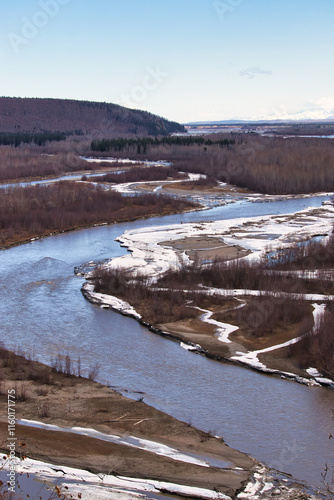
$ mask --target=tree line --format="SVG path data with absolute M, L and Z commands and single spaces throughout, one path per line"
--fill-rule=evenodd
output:
M 334 139 L 328 139 L 297 137 L 292 137 L 285 139 L 281 137 L 264 137 L 252 133 L 247 134 L 224 134 L 207 137 L 168 137 L 161 139 L 136 139 L 132 142 L 125 139 L 113 141 L 105 140 L 93 142 L 92 147 L 103 152 L 113 151 L 113 156 L 121 156 L 125 152 L 129 158 L 153 160 L 158 160 L 162 158 L 173 163 L 178 170 L 209 175 L 219 181 L 245 188 L 257 192 L 276 195 L 281 194 L 298 194 L 334 191 Z
M 161 215 L 179 212 L 196 205 L 186 201 L 149 193 L 132 196 L 124 196 L 113 191 L 107 191 L 100 187 L 91 184 L 63 181 L 47 186 L 32 186 L 24 188 L 12 188 L 1 191 L 0 204 L 0 244 L 4 246 L 58 231 L 63 231 L 105 222 L 109 223 L 136 219 L 153 215 Z
M 52 176 L 57 176 L 67 172 L 72 172 L 89 169 L 94 170 L 100 168 L 99 164 L 88 163 L 73 153 L 61 153 L 52 155 L 48 154 L 42 154 L 33 147 L 30 146 L 25 148 L 21 147 L 16 149 L 9 147 L 0 148 L 0 182 L 5 181 L 34 178 Z
M 235 139 L 218 139 L 220 140 L 205 139 L 202 137 L 190 136 L 170 136 L 166 137 L 160 138 L 145 137 L 147 138 L 127 139 L 126 138 L 94 140 L 91 143 L 91 150 L 97 152 L 108 152 L 112 151 L 119 152 L 135 152 L 139 154 L 146 153 L 152 148 L 155 148 L 159 146 L 190 146 L 194 145 L 203 146 L 212 146 L 214 143 L 222 147 L 230 146 L 235 144 Z
M 0 133 L 0 146 L 11 146 L 18 147 L 22 144 L 34 144 L 38 146 L 44 146 L 48 142 L 57 141 L 57 142 L 61 141 L 66 140 L 66 134 L 58 132 L 32 133 L 25 132 L 7 133 Z

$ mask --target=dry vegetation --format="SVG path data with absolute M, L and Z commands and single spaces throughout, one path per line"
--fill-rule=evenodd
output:
M 333 336 L 334 326 L 334 304 L 332 301 L 326 309 L 324 314 L 316 325 L 312 325 L 306 318 L 300 327 L 299 334 L 304 337 L 296 344 L 289 347 L 290 355 L 298 359 L 299 364 L 302 368 L 315 367 L 323 374 L 329 378 L 334 379 L 334 340 Z
M 36 150 L 36 148 L 22 148 L 0 147 L 0 182 L 9 181 L 14 181 L 26 179 L 47 177 L 52 176 L 58 176 L 65 173 L 91 169 L 93 170 L 102 167 L 100 165 L 89 164 L 73 153 L 61 153 L 54 155 L 42 154 L 44 150 Z
M 193 181 L 183 182 L 179 185 L 184 186 L 192 188 L 193 187 L 207 187 L 209 188 L 217 186 L 218 184 L 217 180 L 213 178 L 213 177 L 209 175 L 205 176 L 204 175 Z
M 152 215 L 174 213 L 195 206 L 189 202 L 152 194 L 144 194 L 136 196 L 123 196 L 117 192 L 103 190 L 100 186 L 66 181 L 47 186 L 32 186 L 24 188 L 10 188 L 1 192 L 0 203 L 0 244 L 4 246 L 47 234 L 51 232 L 68 230 L 106 222 L 108 223 L 135 219 Z
M 228 141 L 232 138 L 235 143 L 190 144 L 164 143 L 148 145 L 145 154 L 126 152 L 130 157 L 154 159 L 164 159 L 173 161 L 178 170 L 206 174 L 216 179 L 258 192 L 273 194 L 295 194 L 334 191 L 334 160 L 333 149 L 334 139 L 302 138 L 262 137 L 256 134 L 226 134 L 221 136 L 221 140 Z M 111 154 L 122 156 L 123 152 L 119 153 L 116 147 Z M 218 141 L 217 134 L 214 141 Z
M 96 268 L 90 278 L 94 283 L 96 292 L 115 295 L 129 302 L 142 316 L 144 320 L 153 325 L 163 324 L 196 318 L 199 314 L 196 307 L 216 308 L 215 320 L 236 324 L 250 338 L 268 339 L 279 332 L 304 337 L 301 341 L 290 348 L 289 354 L 301 368 L 312 366 L 329 377 L 334 378 L 334 341 L 333 337 L 334 313 L 330 304 L 318 325 L 313 324 L 313 309 L 309 301 L 303 300 L 303 294 L 310 293 L 334 294 L 333 281 L 324 278 L 321 273 L 333 267 L 334 255 L 334 236 L 332 233 L 325 243 L 318 241 L 296 245 L 289 249 L 278 252 L 275 260 L 270 259 L 252 263 L 242 259 L 227 261 L 216 259 L 209 264 L 201 265 L 196 259 L 192 265 L 169 271 L 154 284 L 141 275 L 132 276 L 125 271 L 100 267 Z M 261 296 L 248 298 L 245 306 L 227 314 L 225 309 L 228 299 L 218 293 L 208 296 L 202 286 L 220 289 L 241 289 L 262 290 Z M 319 276 L 296 276 L 295 271 L 319 270 Z M 268 291 L 274 295 L 268 296 Z
M 118 173 L 109 173 L 103 176 L 95 177 L 91 177 L 89 181 L 106 182 L 111 183 L 115 183 L 142 182 L 165 180 L 170 178 L 175 179 L 182 179 L 188 176 L 181 173 L 173 167 L 165 167 L 145 167 L 141 168 L 139 167 L 130 169 L 126 171 Z
M 147 279 L 141 276 L 132 277 L 128 274 L 117 269 L 106 269 L 98 267 L 92 273 L 91 278 L 94 282 L 96 292 L 115 295 L 128 301 L 141 313 L 145 320 L 151 324 L 155 324 L 196 317 L 199 313 L 187 304 L 190 299 L 188 293 L 170 288 L 166 291 L 156 291 L 151 288 Z
M 175 162 L 177 166 L 183 170 L 201 173 L 206 173 L 219 180 L 258 192 L 272 194 L 291 194 L 310 193 L 334 190 L 334 171 L 333 140 L 294 138 L 287 139 L 279 138 L 267 138 L 248 136 L 245 138 L 241 137 L 236 145 L 229 148 L 220 148 L 213 146 L 207 150 L 201 158 Z
M 287 297 L 277 297 L 273 300 L 268 300 L 268 297 L 264 296 L 260 297 L 251 297 L 247 302 L 246 306 L 239 310 L 235 320 L 242 330 L 247 331 L 249 336 L 259 338 L 270 337 L 274 332 L 291 330 L 295 325 L 299 325 L 304 318 L 308 318 L 312 321 L 312 306 L 308 303 L 302 300 L 293 300 Z

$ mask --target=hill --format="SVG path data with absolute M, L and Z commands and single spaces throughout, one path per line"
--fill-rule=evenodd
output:
M 184 127 L 178 123 L 169 121 L 158 116 L 144 111 L 129 109 L 118 105 L 107 103 L 57 99 L 0 97 L 0 133 L 27 132 L 33 133 L 50 132 L 62 132 L 68 134 L 74 134 L 78 136 L 106 137 L 111 138 L 154 135 L 167 135 L 174 132 L 185 132 Z

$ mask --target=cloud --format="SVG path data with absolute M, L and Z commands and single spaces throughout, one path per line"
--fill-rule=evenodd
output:
M 270 76 L 272 75 L 272 71 L 270 70 L 264 70 L 259 67 L 250 67 L 244 70 L 239 73 L 241 77 L 247 77 L 248 79 L 252 79 L 259 75 L 266 75 Z

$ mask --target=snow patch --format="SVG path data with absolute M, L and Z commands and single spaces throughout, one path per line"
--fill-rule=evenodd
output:
M 59 426 L 26 419 L 17 420 L 17 424 L 41 429 L 45 429 L 60 432 L 65 432 L 87 436 L 97 439 L 117 444 L 136 448 L 151 452 L 155 454 L 170 458 L 174 460 L 185 462 L 204 467 L 209 467 L 208 463 L 204 461 L 183 453 L 163 444 L 156 442 L 129 436 L 123 438 L 119 436 L 102 433 L 94 429 L 77 427 L 69 428 Z
M 200 317 L 201 321 L 211 324 L 217 327 L 216 331 L 217 331 L 219 341 L 227 343 L 232 343 L 229 339 L 229 335 L 235 331 L 239 329 L 239 327 L 229 324 L 220 322 L 210 318 L 213 314 L 213 312 L 208 310 L 202 309 L 198 307 L 195 309 L 197 309 L 204 312 L 204 314 Z
M 48 481 L 56 479 L 61 479 L 61 485 L 69 488 L 66 493 L 80 492 L 84 500 L 94 498 L 98 499 L 107 498 L 123 500 L 129 500 L 133 498 L 138 498 L 133 492 L 139 492 L 143 494 L 139 498 L 147 498 L 143 493 L 148 492 L 158 494 L 162 492 L 168 492 L 172 494 L 178 494 L 194 498 L 220 500 L 232 500 L 228 495 L 207 489 L 188 486 L 148 479 L 141 479 L 126 477 L 100 474 L 96 475 L 87 471 L 60 465 L 55 465 L 26 458 L 24 461 L 19 461 L 16 465 L 16 474 L 35 474 L 42 480 Z M 10 464 L 7 459 L 1 456 L 0 461 L 0 467 L 8 471 Z

